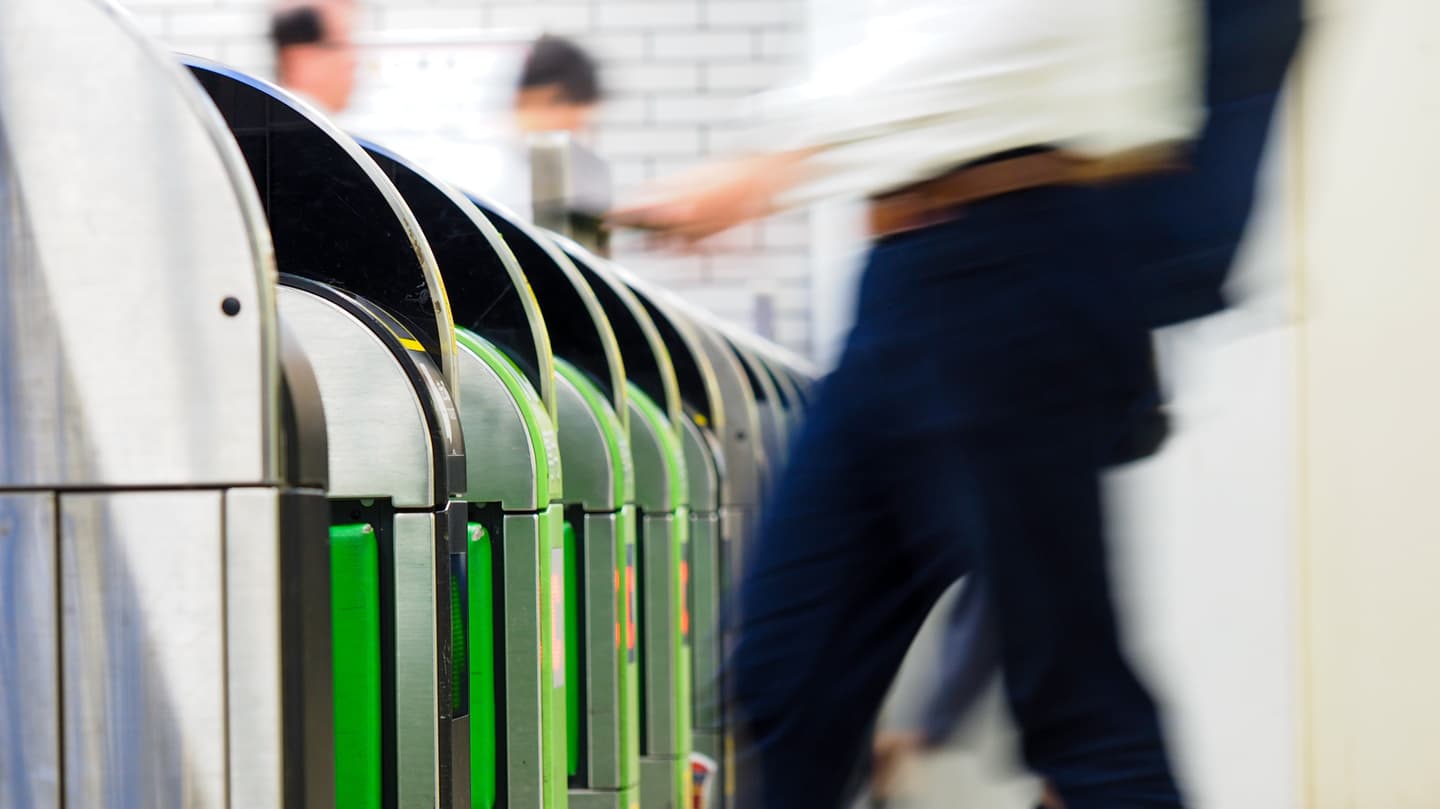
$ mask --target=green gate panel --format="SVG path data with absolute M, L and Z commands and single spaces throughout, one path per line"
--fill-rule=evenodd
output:
M 373 527 L 367 524 L 332 525 L 330 535 L 336 802 L 347 809 L 380 809 L 382 801 L 381 657 L 378 547 Z
M 470 523 L 467 527 L 467 580 L 468 620 L 469 686 L 471 778 L 472 809 L 494 809 L 497 798 L 497 775 L 498 771 L 494 639 L 494 589 L 492 544 L 490 536 L 482 524 Z
M 581 742 L 581 692 L 584 686 L 581 677 L 581 659 L 580 636 L 584 629 L 580 620 L 579 591 L 579 551 L 575 529 L 567 520 L 563 526 L 565 639 L 567 758 L 567 770 L 571 778 L 579 774 Z

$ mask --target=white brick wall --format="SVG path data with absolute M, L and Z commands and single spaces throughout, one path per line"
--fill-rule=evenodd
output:
M 709 156 L 737 148 L 744 98 L 791 76 L 805 61 L 807 0 L 360 0 L 362 28 L 471 28 L 483 26 L 540 29 L 577 36 L 605 63 L 605 82 L 611 94 L 597 130 L 596 147 L 611 160 L 620 197 L 649 180 L 693 167 Z M 720 238 L 699 256 L 655 255 L 642 237 L 622 235 L 616 240 L 616 257 L 636 271 L 674 288 L 728 318 L 753 326 L 757 296 L 768 296 L 775 310 L 775 337 L 794 350 L 808 354 L 813 345 L 809 307 L 810 217 L 802 212 L 744 228 Z M 268 76 L 274 63 L 265 35 L 270 0 L 123 0 L 144 28 L 174 48 L 223 61 L 245 70 Z

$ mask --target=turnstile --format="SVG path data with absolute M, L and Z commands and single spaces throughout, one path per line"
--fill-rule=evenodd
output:
M 257 806 L 318 809 L 333 806 L 324 420 L 314 379 L 277 322 L 271 240 L 242 159 L 200 88 L 109 4 L 80 0 L 6 0 L 0 11 L 0 355 L 0 807 Z
M 266 83 L 196 59 L 187 62 L 229 126 L 188 76 L 91 0 L 12 0 L 0 9 L 0 46 L 46 81 L 0 80 L 0 258 L 5 262 L 0 387 L 0 546 L 14 536 L 15 555 L 1 557 L 0 638 L 0 682 L 22 682 L 28 700 L 0 707 L 0 805 L 191 805 L 397 807 L 660 808 L 689 806 L 692 753 L 728 758 L 719 671 L 721 599 L 760 503 L 765 464 L 778 462 L 802 399 L 804 372 L 763 344 L 732 334 L 605 261 L 456 192 L 394 154 L 355 143 L 312 109 Z M 97 74 L 147 93 L 98 93 L 87 108 L 54 103 Z M 50 60 L 62 35 L 99 62 Z M 214 571 L 222 588 L 191 586 L 191 570 Z M 106 193 L 84 198 L 62 190 L 97 181 Z M 131 752 L 119 742 L 139 732 L 157 743 Z M 72 233 L 76 222 L 125 223 L 115 228 Z M 81 721 L 111 747 L 82 744 Z M 98 130 L 112 137 L 102 150 L 83 137 Z
M 638 804 L 639 770 L 638 642 L 634 611 L 637 564 L 634 470 L 630 445 L 628 401 L 621 351 L 611 324 L 593 290 L 563 252 L 546 235 L 483 200 L 475 201 L 523 263 L 529 284 L 545 313 L 556 357 L 561 457 L 566 467 L 567 567 L 567 680 L 577 685 L 567 690 L 569 801 L 578 807 L 630 808 Z
M 461 680 L 471 719 L 468 736 L 470 799 L 474 807 L 564 807 L 569 754 L 567 696 L 570 691 L 567 605 L 572 599 L 573 547 L 566 539 L 554 365 L 546 323 L 516 259 L 494 226 L 467 198 L 400 157 L 372 145 L 366 147 L 383 172 L 393 180 L 436 248 L 437 261 L 449 295 L 459 343 L 460 421 L 470 439 L 465 500 L 471 536 L 463 565 L 456 564 L 467 598 L 457 598 L 466 619 L 470 670 Z
M 283 321 L 293 329 L 315 369 L 329 430 L 331 520 L 336 526 L 369 526 L 375 547 L 379 626 L 366 625 L 364 633 L 379 632 L 378 689 L 336 691 L 363 702 L 366 712 L 379 700 L 378 723 L 347 722 L 362 710 L 337 704 L 336 791 L 353 806 L 467 807 L 466 715 L 455 699 L 454 561 L 466 551 L 467 513 L 452 497 L 465 492 L 466 467 L 459 418 L 452 394 L 457 385 L 455 335 L 437 266 L 419 225 L 396 188 L 354 141 L 280 89 L 212 64 L 192 60 L 191 69 L 215 101 L 245 155 L 267 212 L 282 276 L 279 304 Z M 357 670 L 336 673 L 342 680 L 375 664 L 375 660 L 345 657 Z
M 640 634 L 640 785 L 642 806 L 666 809 L 690 804 L 691 702 L 690 615 L 686 598 L 688 588 L 689 488 L 680 425 L 683 415 L 675 369 L 661 335 L 642 304 L 629 289 L 608 274 L 597 273 L 589 262 L 580 265 L 616 331 L 627 366 L 632 451 L 634 456 L 638 521 L 637 615 Z
M 690 629 L 692 656 L 691 701 L 692 751 L 709 759 L 711 768 L 718 768 L 724 757 L 722 703 L 719 682 L 722 654 L 719 637 L 723 580 L 721 569 L 721 505 L 724 500 L 725 457 L 714 431 L 726 429 L 727 420 L 720 380 L 702 346 L 701 339 L 689 322 L 675 317 L 636 296 L 669 352 L 684 413 L 679 422 L 689 490 L 689 547 L 685 595 L 691 616 Z M 610 276 L 612 284 L 621 282 L 610 264 L 574 244 L 566 244 L 577 262 L 593 274 Z M 695 781 L 691 787 L 705 789 L 713 796 L 724 774 L 711 772 L 707 782 Z

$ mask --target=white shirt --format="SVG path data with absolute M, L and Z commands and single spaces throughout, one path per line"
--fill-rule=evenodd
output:
M 1198 0 L 898 0 L 870 22 L 862 43 L 822 65 L 809 82 L 758 98 L 756 142 L 766 150 L 818 149 L 811 179 L 780 201 L 788 206 L 833 196 L 868 196 L 931 177 L 970 161 L 1012 149 L 1040 145 L 1058 146 L 1084 156 L 1105 157 L 1137 148 L 1191 139 L 1201 122 Z

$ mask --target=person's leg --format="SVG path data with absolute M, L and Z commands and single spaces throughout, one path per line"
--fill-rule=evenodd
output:
M 926 497 L 910 498 L 907 493 L 924 489 L 906 475 L 915 468 L 886 444 L 887 432 L 875 429 L 876 419 L 892 418 L 893 357 L 888 362 L 866 348 L 862 323 L 837 369 L 823 382 L 789 455 L 789 464 L 771 497 L 756 540 L 749 553 L 738 595 L 738 641 L 727 668 L 738 726 L 736 806 L 746 809 L 833 809 L 857 786 L 878 709 L 916 632 L 938 597 L 964 570 L 963 547 L 952 541 L 937 551 L 918 539 L 907 510 L 934 507 Z M 872 263 L 866 276 L 889 268 Z
M 861 294 L 860 316 L 840 369 L 824 387 L 774 499 L 742 586 L 740 640 L 731 667 L 737 711 L 750 739 L 740 757 L 744 809 L 837 806 L 878 706 L 919 624 L 939 593 L 972 563 L 990 588 L 1012 702 L 1031 767 L 1052 780 L 1071 809 L 1168 809 L 1179 805 L 1153 705 L 1121 657 L 1108 600 L 1096 478 L 1115 442 L 1115 418 L 1143 386 L 1144 336 L 1112 313 L 1125 305 L 1106 271 L 1105 245 L 1089 238 L 1083 201 L 1069 192 L 1043 191 L 976 206 L 958 223 L 887 241 L 873 253 Z
M 1029 766 L 1052 783 L 1069 809 L 1174 809 L 1183 805 L 1171 771 L 1156 707 L 1123 656 L 1110 596 L 1099 485 L 1100 470 L 1116 459 L 1117 440 L 1132 420 L 1137 396 L 1153 386 L 1146 331 L 1136 323 L 1103 230 L 1089 226 L 1086 195 L 1054 190 L 996 200 L 975 210 L 969 226 L 988 235 L 984 259 L 974 270 L 929 280 L 930 294 L 951 302 L 930 333 L 936 391 L 953 391 L 951 404 L 928 404 L 921 420 L 941 427 L 947 441 L 936 442 L 934 430 L 917 433 L 903 454 L 932 470 L 938 490 L 967 492 L 971 499 L 966 530 L 957 539 L 971 546 L 976 575 L 984 582 L 998 636 L 1007 694 Z M 939 242 L 933 250 L 941 256 L 954 247 Z M 966 267 L 963 256 L 954 256 L 949 265 Z
M 1069 809 L 1172 809 L 1183 805 L 1171 772 L 1156 707 L 1124 658 L 1111 605 L 1102 532 L 1096 456 L 1100 450 L 1086 433 L 1033 431 L 995 452 L 952 454 L 952 471 L 977 492 L 980 548 L 976 565 L 986 581 L 991 612 L 998 628 L 1007 698 L 1021 732 L 1026 764 L 1052 784 Z
M 1138 397 L 1154 384 L 1148 361 L 1148 333 L 1136 321 L 1104 231 L 1086 220 L 1094 214 L 1086 194 L 1056 189 L 1004 197 L 975 207 L 955 226 L 906 243 L 911 261 L 898 267 L 877 316 L 889 324 L 880 332 L 915 359 L 916 369 L 900 378 L 914 385 L 908 409 L 891 427 L 887 443 L 898 462 L 926 470 L 932 497 L 964 495 L 951 540 L 972 549 L 967 558 L 985 585 L 1000 645 L 1007 692 L 1029 766 L 1051 782 L 1070 809 L 1173 809 L 1182 805 L 1167 757 L 1156 706 L 1123 657 L 1111 604 L 1100 508 L 1099 470 L 1114 460 L 1118 438 Z

